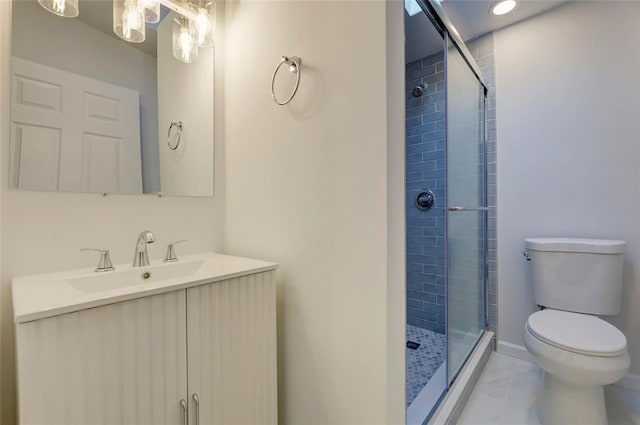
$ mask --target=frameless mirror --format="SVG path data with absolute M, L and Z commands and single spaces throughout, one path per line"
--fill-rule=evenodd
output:
M 10 174 L 11 187 L 20 190 L 138 194 L 158 194 L 173 196 L 213 196 L 214 162 L 214 48 L 200 48 L 197 61 L 186 64 L 174 58 L 174 25 L 179 25 L 179 15 L 162 6 L 160 23 L 145 25 L 145 42 L 132 44 L 121 39 L 113 32 L 113 0 L 79 0 L 79 17 L 73 19 L 60 17 L 48 12 L 34 0 L 14 0 L 12 6 L 12 68 Z

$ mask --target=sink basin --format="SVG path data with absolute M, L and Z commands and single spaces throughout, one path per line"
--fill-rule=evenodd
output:
M 179 262 L 171 263 L 157 263 L 144 267 L 133 267 L 129 264 L 116 264 L 116 270 L 97 274 L 92 268 L 86 268 L 12 278 L 12 291 L 14 318 L 15 323 L 22 323 L 133 299 L 172 291 L 183 290 L 197 286 L 276 269 L 278 265 L 274 263 L 214 253 L 204 253 L 182 256 Z
M 202 266 L 204 260 L 196 260 L 194 261 L 185 261 L 173 263 L 129 269 L 121 271 L 117 270 L 88 276 L 67 279 L 68 283 L 75 288 L 87 294 L 153 283 L 172 279 L 188 277 L 194 275 Z

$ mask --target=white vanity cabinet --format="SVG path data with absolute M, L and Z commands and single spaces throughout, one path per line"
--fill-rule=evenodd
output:
M 227 279 L 144 296 L 16 324 L 18 369 L 19 419 L 21 424 L 63 424 L 67 425 L 116 424 L 146 425 L 167 424 L 183 425 L 228 424 L 277 424 L 275 271 L 271 269 L 249 274 L 236 273 Z

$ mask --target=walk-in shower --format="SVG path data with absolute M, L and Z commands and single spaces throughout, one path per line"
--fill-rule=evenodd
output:
M 437 2 L 419 1 L 420 13 L 415 16 L 406 15 L 406 131 L 407 315 L 407 389 L 408 423 L 423 423 L 452 384 L 487 327 L 486 286 L 488 273 L 487 262 L 487 189 L 486 102 L 488 87 L 474 59 Z

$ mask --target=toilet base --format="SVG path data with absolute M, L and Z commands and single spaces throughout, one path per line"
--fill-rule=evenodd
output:
M 561 380 L 545 372 L 544 377 L 544 390 L 538 412 L 541 423 L 547 425 L 566 425 L 570 424 L 591 425 L 607 425 L 607 420 L 603 386 L 581 386 Z

